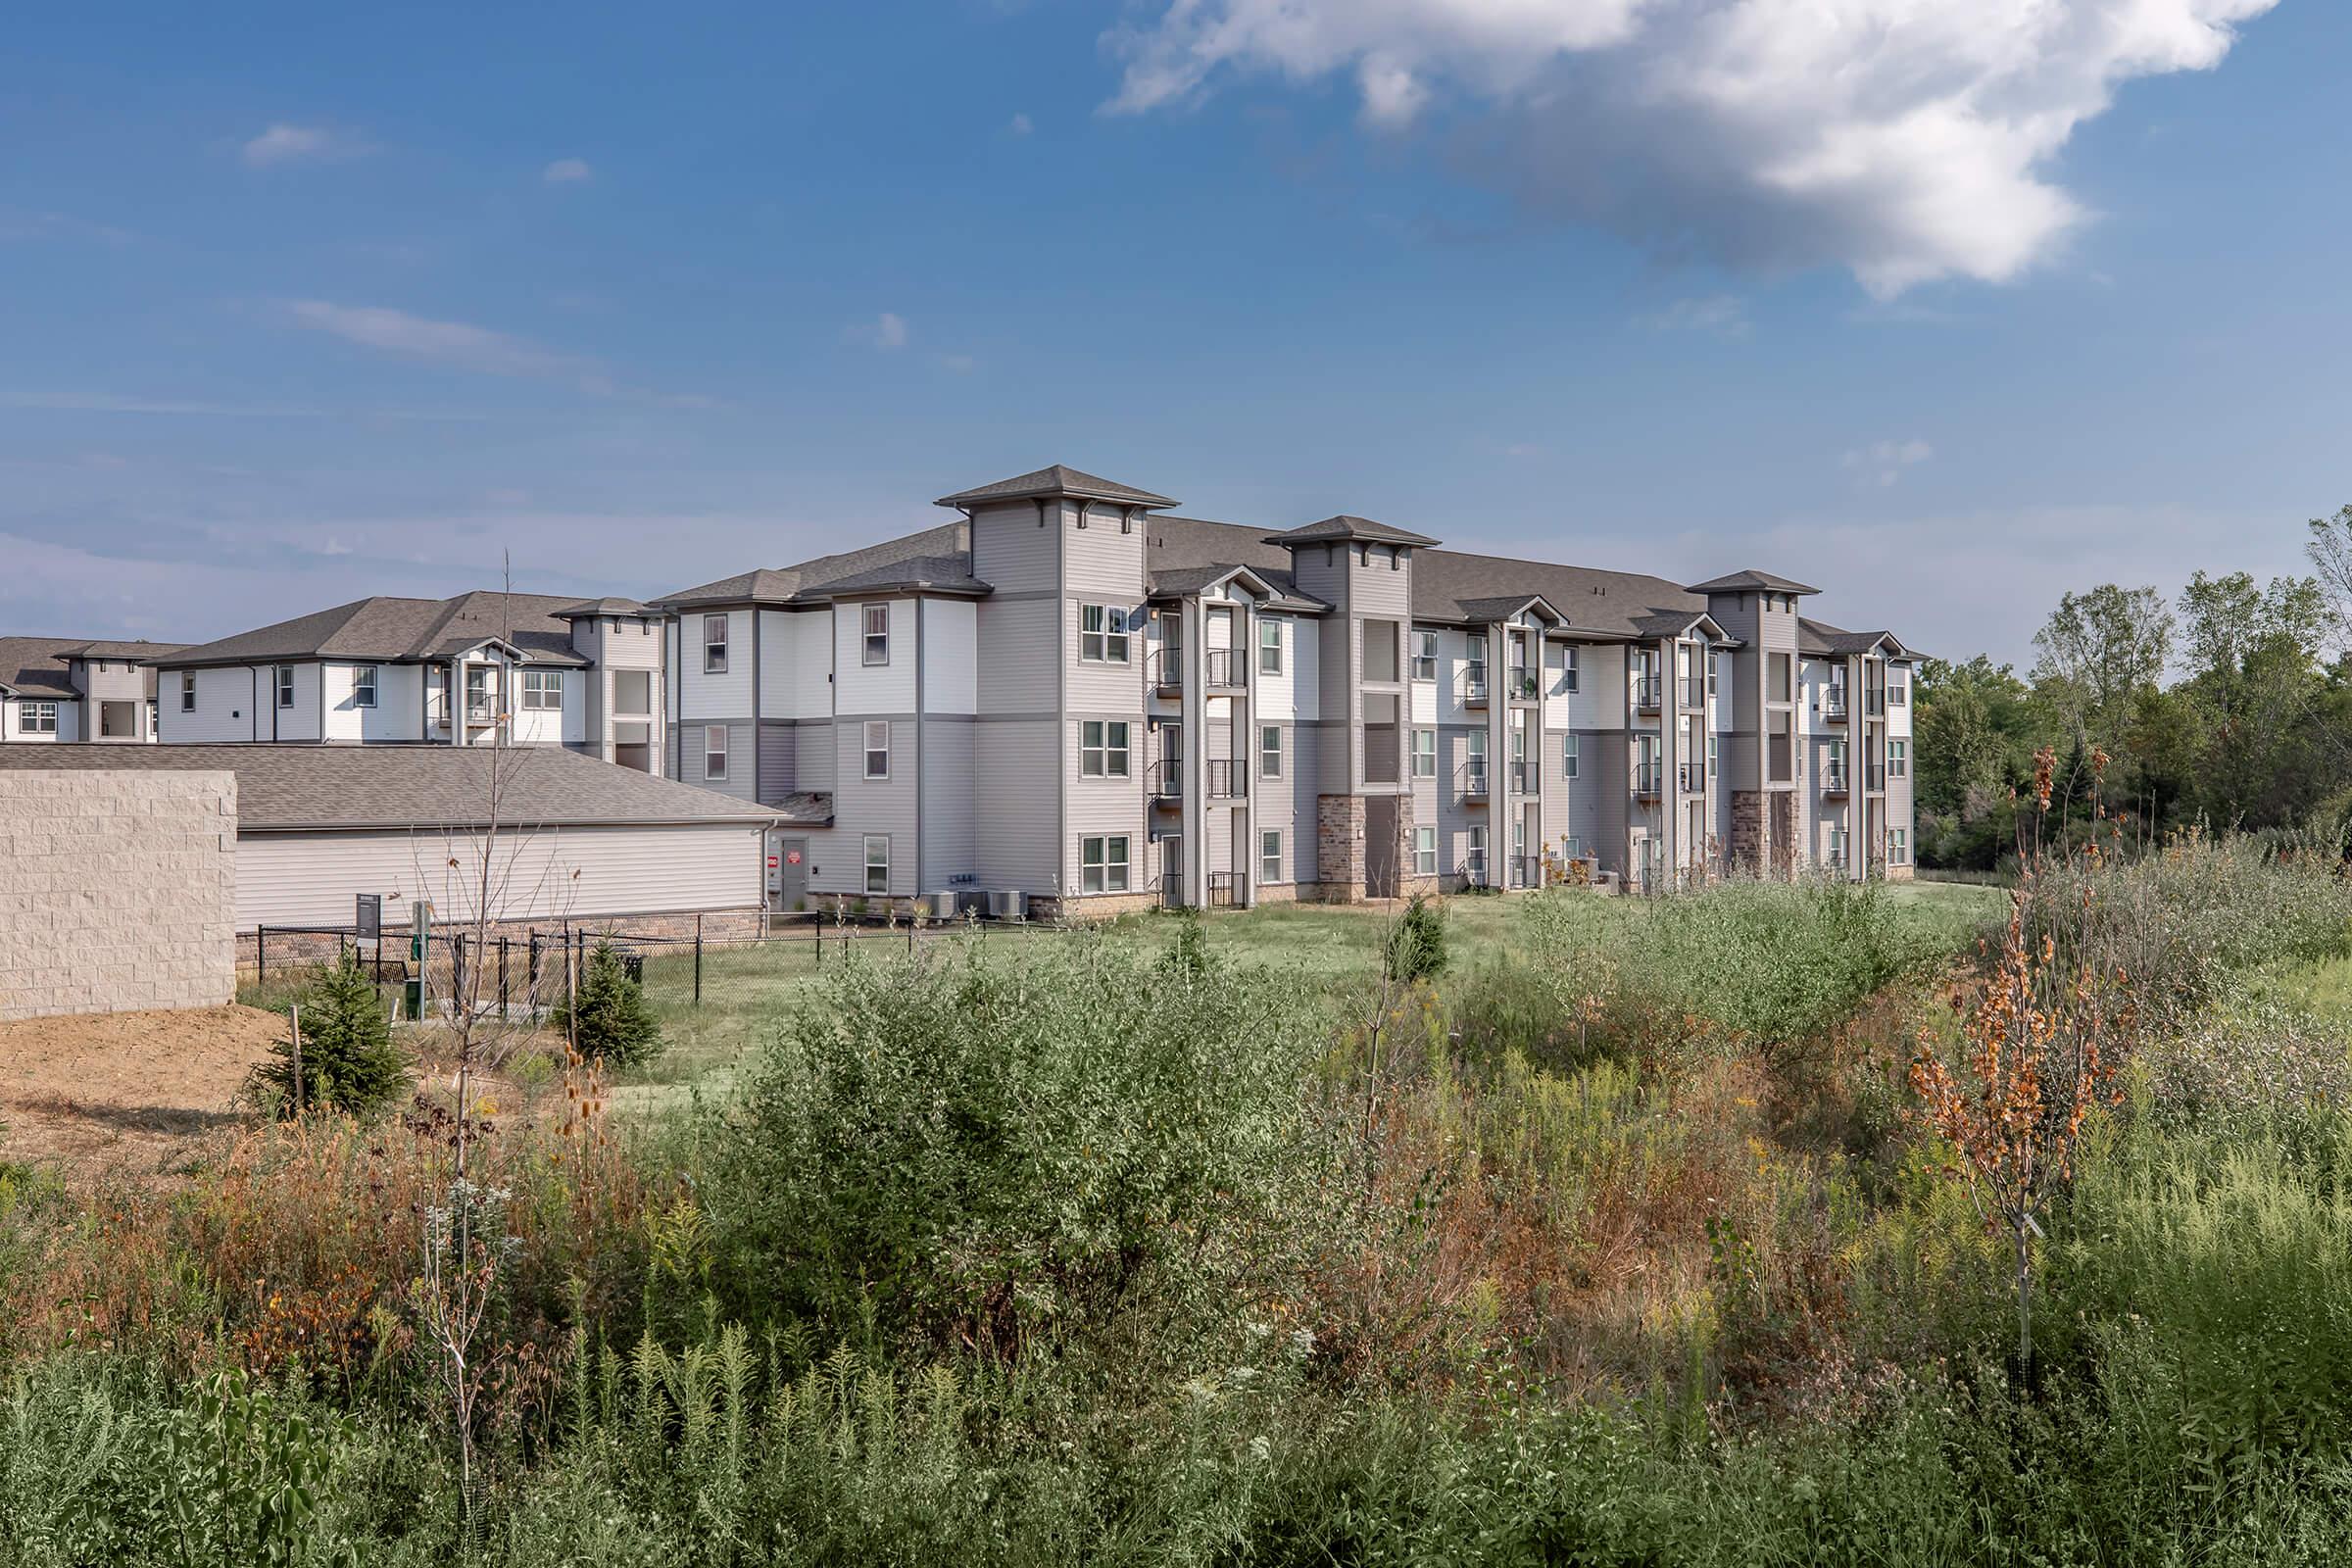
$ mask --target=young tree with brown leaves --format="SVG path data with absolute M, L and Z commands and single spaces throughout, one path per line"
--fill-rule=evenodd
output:
M 2090 1110 L 2121 1098 L 2114 1079 L 2131 1047 L 2136 1020 L 2111 928 L 2096 908 L 2095 876 L 2079 876 L 2080 894 L 2064 899 L 2044 891 L 2053 864 L 2041 831 L 2050 810 L 2056 756 L 2046 747 L 2036 755 L 2034 810 L 2020 825 L 2021 878 L 1997 954 L 1986 945 L 1987 972 L 1955 986 L 1951 1001 L 1960 1021 L 1960 1046 L 1947 1056 L 1933 1032 L 1923 1030 L 1910 1080 L 1923 1104 L 1923 1119 L 1951 1149 L 1947 1175 L 1964 1183 L 1982 1218 L 2013 1250 L 2020 1377 L 2033 1381 L 2032 1301 L 2034 1241 L 2044 1234 L 2040 1221 L 2069 1180 Z M 2094 833 L 2064 857 L 2088 873 L 2115 848 L 2117 829 L 2098 803 L 2095 783 L 2108 759 L 2092 753 Z

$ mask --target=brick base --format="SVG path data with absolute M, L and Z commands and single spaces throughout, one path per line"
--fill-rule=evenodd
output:
M 1365 803 L 1362 797 L 1351 795 L 1319 795 L 1316 803 L 1316 868 L 1320 886 L 1325 890 L 1322 902 L 1353 902 L 1361 898 L 1365 879 Z

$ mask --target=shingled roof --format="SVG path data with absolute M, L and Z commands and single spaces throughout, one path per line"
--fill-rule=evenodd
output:
M 1434 546 L 1439 542 L 1433 538 L 1373 520 L 1349 514 L 1340 514 L 1292 529 L 1267 535 L 1268 541 L 1285 547 L 1339 542 L 1369 542 L 1415 546 Z
M 71 683 L 70 660 L 120 660 L 136 663 L 178 652 L 184 645 L 135 640 L 85 640 L 70 638 L 19 637 L 0 638 L 0 689 L 38 700 L 74 699 L 83 694 Z
M 963 509 L 1009 501 L 1061 496 L 1143 507 L 1150 509 L 1173 507 L 1179 503 L 1170 498 L 1128 486 L 1059 465 L 1054 466 L 940 498 L 935 506 Z
M 1690 585 L 1690 592 L 1697 594 L 1765 591 L 1801 595 L 1816 595 L 1819 589 L 1774 573 L 1748 568 L 1697 584 Z
M 969 553 L 962 522 L 952 522 L 865 547 L 781 568 L 760 568 L 669 594 L 649 602 L 652 609 L 674 611 L 727 604 L 779 604 L 819 602 L 828 596 L 816 591 L 888 567 L 926 559 L 953 561 L 963 577 L 969 577 Z
M 1897 637 L 1887 630 L 1848 631 L 1809 617 L 1799 617 L 1799 652 L 1807 656 L 1836 657 L 1871 653 L 1884 644 L 1891 644 L 1895 657 L 1912 658 L 1914 653 Z
M 0 767 L 95 770 L 227 770 L 238 777 L 238 831 L 435 829 L 484 826 L 495 769 L 502 824 L 518 832 L 568 827 L 739 822 L 747 826 L 830 820 L 830 796 L 797 796 L 788 809 L 770 808 L 553 747 L 345 746 L 245 744 L 126 746 L 84 744 L 0 748 Z
M 587 662 L 572 649 L 570 626 L 559 615 L 578 603 L 569 597 L 478 591 L 444 600 L 374 596 L 148 660 L 160 668 L 333 659 L 405 663 L 448 657 L 495 638 L 510 641 L 534 664 L 582 665 Z

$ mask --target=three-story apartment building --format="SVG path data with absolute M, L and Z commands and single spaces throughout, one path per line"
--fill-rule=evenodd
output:
M 164 743 L 485 744 L 557 745 L 645 771 L 659 772 L 663 752 L 660 618 L 633 600 L 575 601 L 559 596 L 475 592 L 445 600 L 374 597 L 148 659 L 157 694 L 157 732 Z
M 771 896 L 782 906 L 988 891 L 1099 911 L 1153 901 L 1197 906 L 1380 896 L 1438 886 L 1522 887 L 1575 873 L 1654 889 L 1745 867 L 1780 875 L 1819 865 L 1852 876 L 1909 874 L 1908 650 L 1890 632 L 1848 633 L 1801 615 L 1807 585 L 1754 570 L 1686 587 L 1652 576 L 1449 552 L 1425 535 L 1348 514 L 1278 532 L 1173 515 L 1173 499 L 1058 466 L 941 498 L 959 521 L 790 568 L 753 571 L 663 597 L 671 774 L 779 808 L 789 822 L 770 851 Z
M 0 743 L 152 742 L 156 736 L 155 675 L 147 661 L 176 652 L 180 645 L 136 641 L 92 641 L 65 638 L 0 637 Z

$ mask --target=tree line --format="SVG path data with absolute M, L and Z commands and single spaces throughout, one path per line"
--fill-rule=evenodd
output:
M 2036 658 L 2025 675 L 1981 654 L 1964 662 L 1928 659 L 1916 674 L 1917 858 L 1927 867 L 1994 869 L 2015 856 L 2018 804 L 2032 785 L 2036 752 L 2051 747 L 2061 760 L 2062 793 L 2084 810 L 2094 760 L 2105 759 L 2103 797 L 2145 843 L 2185 828 L 2342 839 L 2352 820 L 2352 505 L 2308 524 L 2309 575 L 2273 577 L 2266 585 L 2247 572 L 2197 573 L 2174 604 L 2153 589 L 2109 583 L 2064 595 L 2034 639 Z

